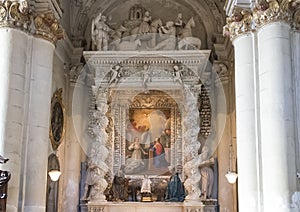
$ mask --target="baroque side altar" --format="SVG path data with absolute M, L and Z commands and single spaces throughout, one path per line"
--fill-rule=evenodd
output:
M 94 138 L 89 157 L 89 168 L 92 174 L 92 179 L 94 183 L 91 187 L 88 206 L 95 207 L 106 203 L 105 193 L 111 185 L 113 176 L 116 176 L 122 167 L 129 182 L 139 182 L 146 174 L 155 185 L 165 185 L 174 169 L 179 173 L 184 185 L 186 192 L 185 204 L 199 205 L 203 206 L 200 200 L 201 191 L 199 186 L 201 178 L 199 165 L 207 159 L 207 154 L 199 151 L 201 145 L 198 139 L 200 128 L 199 107 L 201 90 L 206 82 L 210 80 L 211 72 L 207 67 L 210 50 L 191 50 L 187 51 L 108 51 L 84 52 L 84 56 L 87 62 L 90 74 L 89 78 L 91 82 L 92 97 L 90 115 L 90 134 Z M 161 145 L 164 152 L 163 160 L 157 156 L 157 145 Z

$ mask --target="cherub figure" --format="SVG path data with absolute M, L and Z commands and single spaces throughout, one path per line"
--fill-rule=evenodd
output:
M 121 66 L 117 64 L 117 65 L 111 67 L 110 71 L 111 73 L 111 77 L 109 83 L 110 84 L 114 83 L 112 82 L 118 83 L 118 82 L 122 76 L 121 71 L 122 67 Z
M 183 67 L 179 68 L 179 67 L 178 65 L 174 65 L 173 69 L 174 71 L 174 82 L 179 82 L 180 84 L 184 83 L 182 81 L 182 75 Z

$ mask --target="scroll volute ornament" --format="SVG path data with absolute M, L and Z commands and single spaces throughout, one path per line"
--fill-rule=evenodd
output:
M 45 11 L 47 12 L 39 13 L 34 17 L 35 35 L 41 37 L 54 43 L 58 40 L 63 38 L 63 30 L 61 27 L 52 11 Z
M 18 1 L 20 2 L 14 1 L 10 1 L 6 0 L 8 1 L 1 1 L 0 4 L 0 27 L 19 27 L 23 29 L 27 29 L 30 24 L 29 6 L 26 0 Z

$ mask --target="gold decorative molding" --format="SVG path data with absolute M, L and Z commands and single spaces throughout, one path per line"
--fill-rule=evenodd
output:
M 300 0 L 292 0 L 289 4 L 289 9 L 293 12 L 292 15 L 292 21 L 293 19 L 292 24 L 293 28 L 297 30 L 300 30 Z
M 249 32 L 254 31 L 267 24 L 273 22 L 278 22 L 280 21 L 288 23 L 295 29 L 299 29 L 300 25 L 300 0 L 263 0 L 258 3 L 251 9 L 247 10 L 239 8 L 235 8 L 235 9 L 231 16 L 227 18 L 226 23 L 227 23 L 223 28 L 223 36 L 229 36 L 232 41 L 237 37 L 244 34 Z
M 1 1 L 0 4 L 0 27 L 5 27 L 20 28 L 24 30 L 27 30 L 30 23 L 29 7 L 27 1 L 25 0 L 18 1 L 20 2 L 7 0 L 5 1 Z
M 226 22 L 227 23 L 223 28 L 223 35 L 225 36 L 229 36 L 231 40 L 235 39 L 238 36 L 242 34 L 248 33 L 248 32 L 252 31 L 253 27 L 253 18 L 250 10 L 240 10 L 236 9 L 230 17 L 227 17 Z
M 42 38 L 52 42 L 54 43 L 58 40 L 63 38 L 63 30 L 59 23 L 54 14 L 51 10 L 45 12 L 36 14 L 35 18 L 34 16 L 35 35 Z

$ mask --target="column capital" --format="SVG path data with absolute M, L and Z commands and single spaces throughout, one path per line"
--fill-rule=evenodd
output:
M 0 4 L 0 28 L 5 27 L 18 28 L 22 30 L 28 30 L 30 23 L 30 13 L 29 6 L 26 0 L 16 1 L 11 0 L 7 0 L 5 1 L 1 1 Z
M 71 83 L 76 84 L 74 83 L 78 83 L 83 84 L 83 80 L 78 78 L 80 77 L 79 76 L 83 73 L 84 69 L 84 67 L 82 63 L 78 63 L 80 64 L 72 65 L 70 65 L 67 69 L 66 68 L 65 75 L 70 82 Z
M 38 37 L 40 37 L 51 42 L 55 44 L 57 40 L 59 40 L 63 38 L 64 37 L 62 28 L 58 21 L 58 20 L 55 16 L 54 12 L 51 10 L 50 10 L 43 12 L 39 12 L 34 15 L 33 22 L 35 30 L 34 31 L 34 35 Z
M 0 2 L 0 28 L 4 27 L 15 28 L 23 30 L 38 37 L 40 37 L 51 42 L 55 44 L 57 40 L 64 38 L 63 30 L 61 26 L 58 21 L 59 18 L 56 12 L 50 9 L 44 8 L 43 10 L 39 10 L 32 5 L 29 5 L 28 0 L 18 0 L 20 1 L 12 0 L 5 0 Z
M 223 28 L 223 36 L 229 36 L 232 41 L 239 36 L 243 35 L 256 30 L 265 25 L 274 22 L 285 22 L 289 24 L 294 28 L 299 29 L 300 25 L 300 0 L 261 0 L 250 9 L 236 7 L 231 15 L 226 20 L 226 24 Z

